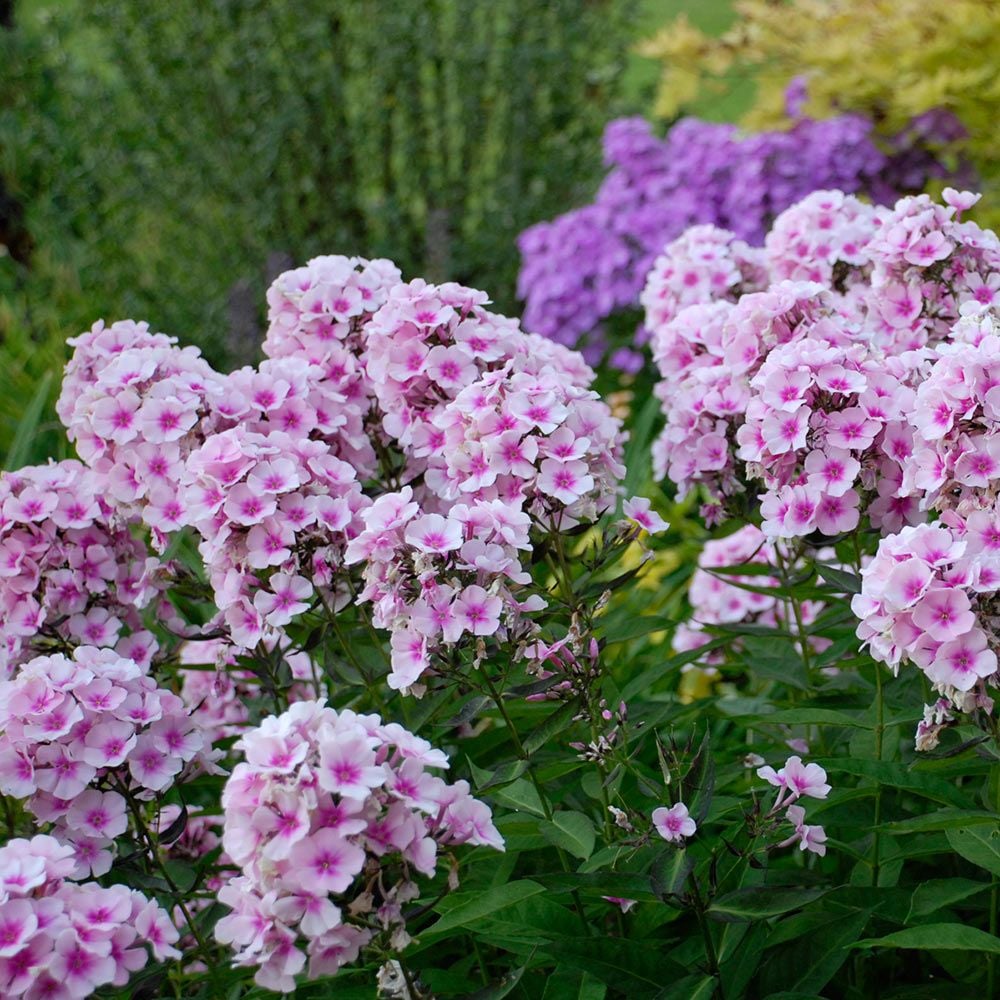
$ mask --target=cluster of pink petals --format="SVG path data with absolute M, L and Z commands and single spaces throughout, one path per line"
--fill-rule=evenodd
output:
M 735 434 L 753 397 L 750 382 L 770 352 L 789 341 L 803 339 L 819 328 L 829 312 L 829 298 L 819 283 L 780 281 L 765 291 L 744 294 L 737 302 L 715 301 L 683 308 L 674 319 L 653 331 L 653 354 L 663 377 L 655 391 L 662 402 L 667 424 L 653 445 L 654 474 L 669 477 L 683 492 L 701 482 L 716 496 L 725 497 L 742 491 L 744 475 L 735 457 Z
M 99 321 L 90 332 L 68 342 L 75 347 L 56 408 L 81 459 L 99 474 L 104 494 L 123 519 L 141 518 L 152 530 L 154 542 L 161 548 L 166 545 L 166 537 L 186 523 L 180 485 L 185 458 L 205 437 L 215 423 L 211 408 L 222 391 L 223 377 L 213 370 L 194 347 L 179 348 L 174 338 L 149 333 L 146 325 L 124 320 L 106 329 Z
M 358 513 L 371 502 L 363 495 L 352 465 L 334 456 L 327 444 L 298 433 L 276 430 L 267 434 L 240 425 L 211 436 L 186 462 L 184 494 L 189 519 L 201 536 L 199 549 L 208 571 L 217 606 L 235 646 L 250 649 L 266 638 L 273 640 L 289 622 L 320 600 L 316 589 L 329 590 L 341 565 L 343 548 L 356 526 Z M 339 603 L 331 594 L 330 604 Z
M 645 322 L 648 329 L 657 330 L 675 318 L 684 307 L 715 301 L 735 301 L 748 292 L 763 290 L 769 283 L 762 250 L 752 247 L 729 231 L 710 224 L 691 226 L 679 237 L 667 245 L 653 265 L 640 298 L 640 303 L 645 312 Z
M 577 386 L 536 356 L 521 355 L 466 388 L 432 420 L 434 434 L 413 454 L 427 462 L 425 485 L 443 500 L 462 503 L 474 500 L 500 501 L 512 511 L 524 511 L 539 521 L 565 529 L 580 521 L 593 521 L 617 504 L 617 485 L 625 472 L 620 460 L 623 437 L 620 424 L 596 392 Z
M 964 711 L 978 706 L 989 710 L 993 706 L 984 686 L 987 680 L 995 685 L 997 668 L 996 595 L 1000 582 L 1000 513 L 996 509 L 976 511 L 963 518 L 954 512 L 946 512 L 939 523 L 912 526 L 881 540 L 875 557 L 862 572 L 862 591 L 852 599 L 852 608 L 860 621 L 857 634 L 869 647 L 874 658 L 897 670 L 902 661 L 912 662 L 924 672 L 936 689 Z
M 145 967 L 149 961 L 148 946 L 157 962 L 181 957 L 174 945 L 179 933 L 159 904 L 119 884 L 105 888 L 93 882 L 70 882 L 75 866 L 72 849 L 47 835 L 38 835 L 29 839 L 12 839 L 0 848 L 0 995 L 6 998 L 26 997 L 30 1000 L 82 1000 L 104 986 L 126 987 L 131 974 Z
M 865 286 L 869 278 L 871 260 L 865 250 L 876 232 L 879 210 L 852 195 L 834 190 L 814 192 L 780 214 L 765 238 L 766 267 L 772 280 L 789 280 L 818 282 L 842 295 L 850 296 L 857 286 Z
M 529 547 L 530 518 L 523 511 L 500 500 L 475 500 L 448 508 L 446 514 L 423 514 L 410 486 L 399 491 L 382 496 L 360 515 L 365 527 L 348 546 L 345 560 L 350 564 L 363 562 L 364 587 L 359 600 L 373 603 L 373 624 L 391 631 L 391 672 L 387 681 L 391 688 L 409 690 L 431 666 L 431 654 L 438 648 L 497 634 L 507 638 L 533 628 L 525 613 L 542 609 L 545 603 L 535 594 L 519 601 L 517 590 L 531 581 L 519 558 Z
M 388 260 L 327 255 L 314 258 L 304 266 L 283 273 L 273 283 L 267 293 L 269 325 L 262 349 L 268 358 L 294 357 L 316 366 L 316 384 L 326 398 L 326 408 L 339 419 L 335 434 L 335 453 L 356 468 L 361 479 L 373 475 L 378 463 L 369 437 L 374 429 L 369 418 L 373 404 L 373 391 L 363 360 L 366 343 L 365 328 L 374 313 L 386 302 L 390 290 L 403 282 L 397 266 Z
M 913 349 L 946 341 L 966 302 L 988 306 L 1000 303 L 1000 241 L 995 234 L 969 221 L 961 221 L 961 214 L 977 202 L 981 196 L 945 188 L 943 206 L 926 195 L 902 198 L 892 209 L 878 209 L 878 229 L 864 251 L 872 266 L 871 287 L 867 303 L 868 321 L 876 339 L 899 350 Z
M 918 385 L 912 415 L 914 446 L 903 465 L 902 490 L 922 499 L 922 506 L 968 512 L 997 506 L 997 488 L 1000 481 L 1000 296 L 995 309 L 971 308 L 955 326 L 952 343 L 941 344 L 928 376 Z
M 110 650 L 79 646 L 71 659 L 62 654 L 37 657 L 21 666 L 11 681 L 0 682 L 0 793 L 24 800 L 27 809 L 42 823 L 50 823 L 57 836 L 73 844 L 78 872 L 102 875 L 111 867 L 113 843 L 128 827 L 125 793 L 140 799 L 153 799 L 175 783 L 186 767 L 205 761 L 205 739 L 178 696 L 156 685 L 147 668 Z
M 383 724 L 377 716 L 334 711 L 322 702 L 301 702 L 243 735 L 237 746 L 244 756 L 228 780 L 223 794 L 225 851 L 242 872 L 223 887 L 218 898 L 233 910 L 215 926 L 218 940 L 235 948 L 237 965 L 257 966 L 257 984 L 287 993 L 295 989 L 295 976 L 308 966 L 309 979 L 333 974 L 355 958 L 377 929 L 391 930 L 398 947 L 406 943 L 402 906 L 418 893 L 412 874 L 434 875 L 439 846 L 468 843 L 504 849 L 488 807 L 471 796 L 466 781 L 449 784 L 426 769 L 448 767 L 446 755 L 394 723 Z
M 705 632 L 705 626 L 744 624 L 777 625 L 783 622 L 787 613 L 786 602 L 778 595 L 760 592 L 780 584 L 777 576 L 741 574 L 718 575 L 711 570 L 738 566 L 777 565 L 779 544 L 766 536 L 755 525 L 746 525 L 730 535 L 706 542 L 698 558 L 698 566 L 691 579 L 687 596 L 692 608 L 691 619 L 677 626 L 673 638 L 673 648 L 681 652 L 696 649 L 706 644 L 712 637 Z M 816 619 L 823 606 L 820 601 L 802 601 L 800 607 L 803 624 L 809 624 Z M 722 659 L 721 650 L 707 653 L 701 662 L 716 663 Z M 813 648 L 822 648 L 824 640 L 819 637 L 811 637 Z
M 313 609 L 338 610 L 352 598 L 344 552 L 364 553 L 368 583 L 383 575 L 387 546 L 351 545 L 359 534 L 382 530 L 360 516 L 386 491 L 416 487 L 421 517 L 464 523 L 462 545 L 430 550 L 428 558 L 462 548 L 473 584 L 497 587 L 503 578 L 522 578 L 516 550 L 530 549 L 527 532 L 532 523 L 560 530 L 597 518 L 617 505 L 624 437 L 620 422 L 590 387 L 595 375 L 576 352 L 522 331 L 517 321 L 489 312 L 485 293 L 453 284 L 404 283 L 391 261 L 327 256 L 280 276 L 268 291 L 269 323 L 263 363 L 221 376 L 211 370 L 195 351 L 129 321 L 77 337 L 58 411 L 120 523 L 144 520 L 161 549 L 172 531 L 193 526 L 218 610 L 209 629 L 223 629 L 237 651 L 280 642 L 290 622 Z M 379 613 L 399 646 L 400 614 Z M 422 588 L 434 583 L 420 567 L 414 573 Z
M 747 474 L 762 483 L 761 508 L 764 533 L 773 538 L 794 538 L 817 532 L 830 537 L 856 529 L 864 510 L 874 526 L 890 532 L 924 518 L 915 499 L 898 495 L 904 491 L 902 465 L 913 453 L 913 432 L 910 422 L 915 396 L 912 386 L 927 369 L 921 351 L 887 356 L 860 343 L 827 343 L 818 334 L 774 348 L 749 383 L 753 394 L 736 435 L 738 459 L 746 463 Z
M 889 532 L 916 518 L 919 509 L 900 468 L 917 450 L 911 439 L 916 406 L 912 392 L 931 357 L 919 351 L 952 338 L 977 343 L 986 335 L 961 316 L 1000 301 L 1000 240 L 959 216 L 977 198 L 948 189 L 942 206 L 925 196 L 901 199 L 893 208 L 870 208 L 839 192 L 816 192 L 777 218 L 762 256 L 764 275 L 744 289 L 745 272 L 735 266 L 727 234 L 717 233 L 710 241 L 726 266 L 711 260 L 703 271 L 692 265 L 689 244 L 707 240 L 703 226 L 668 249 L 651 276 L 645 300 L 654 358 L 663 378 L 657 389 L 667 424 L 653 448 L 654 472 L 670 478 L 684 493 L 700 483 L 719 501 L 761 481 L 769 494 L 768 532 L 781 537 L 851 530 L 866 510 L 874 524 Z M 810 452 L 814 467 L 827 459 L 825 439 L 863 410 L 862 435 L 845 452 L 861 465 L 855 482 L 822 489 L 803 464 Z M 690 282 L 690 293 L 662 292 L 664 272 Z M 831 379 L 820 370 L 834 365 L 851 374 L 844 382 Z M 870 442 L 870 421 L 883 424 Z
M 51 644 L 110 647 L 142 664 L 148 664 L 156 646 L 153 636 L 144 629 L 139 612 L 157 596 L 167 581 L 167 567 L 149 553 L 116 518 L 103 495 L 101 478 L 78 462 L 67 461 L 0 474 L 0 677 L 7 677 L 16 666 Z
M 816 763 L 804 764 L 798 755 L 788 758 L 783 767 L 777 770 L 769 766 L 760 767 L 757 771 L 758 776 L 779 789 L 777 796 L 768 815 L 776 815 L 781 809 L 785 808 L 785 818 L 794 828 L 793 835 L 777 846 L 784 847 L 797 843 L 802 851 L 814 853 L 825 857 L 827 836 L 822 826 L 805 824 L 805 808 L 797 802 L 802 796 L 824 800 L 831 790 L 825 770 Z

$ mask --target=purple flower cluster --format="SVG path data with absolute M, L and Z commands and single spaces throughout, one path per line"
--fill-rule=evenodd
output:
M 945 169 L 929 150 L 931 140 L 952 137 L 956 123 L 945 111 L 916 121 L 885 152 L 874 143 L 872 123 L 854 114 L 821 121 L 800 118 L 789 130 L 744 134 L 736 126 L 681 119 L 662 140 L 653 134 L 650 124 L 639 117 L 611 121 L 604 135 L 604 158 L 610 170 L 592 203 L 525 230 L 518 239 L 523 261 L 517 291 L 525 303 L 524 320 L 528 327 L 571 347 L 585 337 L 596 355 L 603 349 L 599 324 L 617 310 L 636 307 L 645 277 L 664 244 L 694 224 L 709 223 L 726 229 L 751 244 L 760 245 L 771 222 L 783 210 L 817 188 L 863 193 L 879 203 L 891 202 L 902 193 L 922 188 L 930 176 L 945 176 Z M 619 367 L 634 367 L 640 357 L 625 347 L 611 359 Z

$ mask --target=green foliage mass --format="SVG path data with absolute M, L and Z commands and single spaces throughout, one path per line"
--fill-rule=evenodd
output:
M 218 0 L 201 4 L 136 3 L 129 0 L 18 2 L 13 30 L 0 30 L 0 178 L 21 206 L 34 251 L 27 263 L 0 256 L 0 337 L 44 345 L 38 358 L 4 362 L 29 389 L 58 355 L 60 342 L 100 318 L 134 317 L 200 344 L 214 363 L 250 360 L 260 339 L 261 285 L 278 271 L 322 252 L 392 257 L 408 274 L 490 288 L 501 308 L 512 309 L 517 253 L 513 238 L 528 224 L 560 212 L 587 193 L 600 172 L 600 130 L 613 113 L 633 28 L 633 3 L 610 0 L 429 0 L 413 4 L 390 0 Z M 14 424 L 0 407 L 0 453 L 9 447 Z M 19 390 L 12 410 L 24 410 L 27 397 Z

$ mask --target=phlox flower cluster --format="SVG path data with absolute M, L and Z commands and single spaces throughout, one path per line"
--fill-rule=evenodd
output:
M 268 358 L 295 357 L 317 367 L 316 380 L 330 415 L 336 414 L 335 453 L 357 469 L 362 479 L 374 474 L 378 463 L 369 437 L 372 431 L 370 416 L 373 400 L 372 388 L 362 358 L 367 341 L 364 328 L 373 315 L 386 301 L 390 290 L 403 282 L 400 271 L 390 260 L 327 255 L 314 258 L 304 266 L 283 273 L 272 284 L 267 294 L 269 324 L 262 349 Z
M 274 641 L 284 627 L 318 600 L 317 587 L 329 592 L 340 567 L 343 548 L 356 525 L 357 513 L 371 502 L 362 493 L 353 466 L 331 454 L 327 444 L 302 434 L 278 430 L 263 434 L 240 425 L 211 436 L 186 462 L 184 495 L 189 518 L 201 535 L 199 550 L 206 565 L 218 608 L 235 646 L 250 649 L 263 640 Z M 331 593 L 330 604 L 343 603 Z
M 740 574 L 718 575 L 711 570 L 740 566 L 777 565 L 779 544 L 771 540 L 755 525 L 746 525 L 729 535 L 706 542 L 698 556 L 698 567 L 692 576 L 687 596 L 692 608 L 690 620 L 678 625 L 673 635 L 673 648 L 679 652 L 697 649 L 709 642 L 711 636 L 705 632 L 705 626 L 743 624 L 778 625 L 785 620 L 787 613 L 786 603 L 778 595 L 759 592 L 781 584 L 777 576 Z M 821 601 L 801 601 L 800 612 L 804 624 L 811 624 L 823 609 Z M 701 661 L 710 664 L 721 662 L 721 651 L 709 651 Z M 819 637 L 811 637 L 810 642 L 814 648 L 820 649 L 826 641 Z
M 856 529 L 864 508 L 874 526 L 890 531 L 923 518 L 916 500 L 898 497 L 903 479 L 901 465 L 913 451 L 913 434 L 909 421 L 914 405 L 914 385 L 927 368 L 919 351 L 887 356 L 862 344 L 827 344 L 816 331 L 811 337 L 783 344 L 770 352 L 750 382 L 752 395 L 743 424 L 736 432 L 737 458 L 746 463 L 747 474 L 765 486 L 760 502 L 764 533 L 770 537 L 791 538 L 817 533 L 832 537 Z
M 653 354 L 663 378 L 654 391 L 662 401 L 666 424 L 653 445 L 654 475 L 671 478 L 682 492 L 701 482 L 717 499 L 743 492 L 745 476 L 735 457 L 735 435 L 752 400 L 751 380 L 772 350 L 790 341 L 803 339 L 825 319 L 830 309 L 822 287 L 818 283 L 782 281 L 763 291 L 746 293 L 736 303 L 723 300 L 685 307 L 653 333 Z
M 640 298 L 640 304 L 645 311 L 645 321 L 648 328 L 654 330 L 673 320 L 684 307 L 715 301 L 737 301 L 744 293 L 763 290 L 768 283 L 762 250 L 752 247 L 729 231 L 709 223 L 690 227 L 666 246 L 649 271 Z M 660 345 L 661 354 L 667 346 L 682 355 L 673 362 L 680 371 L 689 362 L 684 356 L 689 351 L 696 350 L 702 345 L 684 339 L 681 331 L 672 345 Z
M 178 696 L 158 686 L 147 668 L 110 650 L 84 646 L 75 651 L 72 659 L 62 654 L 38 657 L 22 665 L 10 681 L 0 682 L 0 792 L 22 800 L 39 822 L 50 824 L 55 835 L 73 845 L 78 873 L 104 874 L 111 867 L 113 842 L 128 829 L 126 794 L 139 799 L 153 799 L 175 783 L 186 767 L 207 762 L 205 739 Z
M 490 312 L 485 293 L 453 284 L 405 283 L 389 261 L 329 256 L 278 277 L 268 294 L 270 324 L 262 364 L 218 376 L 197 354 L 138 324 L 100 325 L 78 339 L 58 411 L 122 523 L 142 518 L 162 548 L 170 531 L 193 526 L 218 610 L 209 628 L 222 628 L 237 651 L 281 642 L 286 625 L 310 609 L 338 610 L 352 599 L 343 554 L 362 530 L 370 542 L 379 514 L 363 522 L 361 516 L 383 492 L 414 488 L 421 519 L 451 518 L 446 549 L 412 547 L 411 556 L 450 552 L 453 527 L 464 517 L 476 521 L 462 536 L 471 584 L 489 586 L 505 575 L 522 580 L 516 550 L 527 550 L 530 523 L 560 530 L 597 518 L 617 504 L 624 436 L 619 421 L 590 387 L 595 375 L 576 352 L 522 330 L 516 321 Z M 352 546 L 350 564 L 375 556 L 368 582 L 382 575 L 386 545 L 368 553 L 365 544 Z M 386 612 L 379 615 L 399 648 L 404 616 Z M 423 587 L 432 583 L 421 566 L 413 574 Z
M 180 489 L 184 460 L 213 427 L 212 404 L 222 391 L 223 377 L 213 371 L 195 347 L 178 348 L 175 338 L 149 333 L 146 325 L 123 321 L 106 328 L 99 321 L 90 332 L 69 341 L 74 347 L 56 409 L 81 459 L 101 476 L 101 485 L 123 519 L 139 518 L 152 529 L 154 542 L 163 549 L 168 535 L 186 523 Z
M 764 240 L 765 267 L 773 280 L 816 281 L 848 298 L 857 285 L 863 287 L 869 277 L 870 261 L 865 251 L 875 234 L 878 223 L 878 211 L 874 206 L 840 190 L 817 190 L 790 206 L 777 217 Z M 841 300 L 840 309 L 846 313 L 850 306 Z
M 257 966 L 256 982 L 267 988 L 290 993 L 295 987 L 294 977 L 306 967 L 309 979 L 333 974 L 356 957 L 377 932 L 389 931 L 396 947 L 407 943 L 403 906 L 418 894 L 414 875 L 434 876 L 440 847 L 468 843 L 504 849 L 487 806 L 470 796 L 467 782 L 449 784 L 426 769 L 448 767 L 447 756 L 396 724 L 383 724 L 378 717 L 334 711 L 321 702 L 301 702 L 243 735 L 237 746 L 245 759 L 236 766 L 223 792 L 224 820 L 223 847 L 241 871 L 219 891 L 219 900 L 233 909 L 215 925 L 218 940 L 235 948 L 237 965 Z
M 517 290 L 525 302 L 525 323 L 541 333 L 573 347 L 583 337 L 598 354 L 602 351 L 600 324 L 618 310 L 635 308 L 646 276 L 664 245 L 692 226 L 709 223 L 734 232 L 739 239 L 760 246 L 774 217 L 815 189 L 835 188 L 888 204 L 904 192 L 923 188 L 928 176 L 944 176 L 940 163 L 926 152 L 934 137 L 916 129 L 902 134 L 887 155 L 871 139 L 872 124 L 856 115 L 844 115 L 821 122 L 799 117 L 792 128 L 746 135 L 736 127 L 683 118 L 662 140 L 653 134 L 650 124 L 636 117 L 611 121 L 604 135 L 604 153 L 609 172 L 592 202 L 555 219 L 532 226 L 518 237 L 523 260 Z M 625 347 L 612 355 L 612 363 L 629 371 L 641 363 L 641 356 Z
M 148 664 L 157 646 L 151 633 L 144 629 L 140 612 L 161 592 L 169 576 L 168 567 L 148 552 L 117 519 L 102 495 L 101 478 L 76 461 L 66 461 L 0 474 L 0 677 L 7 677 L 20 663 L 51 646 L 83 645 L 112 648 L 142 664 Z
M 529 550 L 530 517 L 523 511 L 500 500 L 476 500 L 452 506 L 446 514 L 423 514 L 409 486 L 399 492 L 383 495 L 361 514 L 365 527 L 349 545 L 345 556 L 348 563 L 364 562 L 361 602 L 371 602 L 374 625 L 391 631 L 391 671 L 387 680 L 391 688 L 409 690 L 431 666 L 431 653 L 462 641 L 499 634 L 508 639 L 533 627 L 523 614 L 545 607 L 541 598 L 534 594 L 520 601 L 516 591 L 531 581 L 520 560 L 522 552 Z
M 930 394 L 920 419 L 914 393 L 934 356 L 928 349 L 950 338 L 979 343 L 988 335 L 974 311 L 988 307 L 1000 282 L 1000 242 L 994 234 L 960 218 L 977 196 L 946 189 L 942 206 L 923 196 L 903 198 L 893 208 L 870 208 L 838 191 L 817 191 L 779 216 L 765 242 L 763 291 L 742 291 L 734 270 L 727 279 L 711 253 L 703 270 L 694 266 L 684 239 L 674 260 L 669 246 L 650 277 L 645 300 L 654 356 L 664 380 L 657 386 L 667 424 L 654 446 L 654 472 L 670 478 L 683 492 L 700 483 L 719 502 L 763 483 L 766 532 L 775 537 L 797 537 L 817 530 L 829 536 L 853 529 L 865 512 L 875 526 L 889 532 L 923 517 L 912 483 L 918 472 L 914 424 L 931 422 Z M 664 273 L 691 274 L 691 297 L 661 295 Z M 734 244 L 727 233 L 713 239 L 730 266 Z M 701 226 L 691 238 L 704 242 Z M 721 275 L 714 290 L 712 273 Z
M 804 797 L 808 798 L 825 799 L 831 790 L 825 770 L 816 763 L 804 764 L 799 756 L 790 756 L 781 769 L 776 770 L 770 766 L 759 767 L 756 774 L 769 784 L 778 788 L 778 793 L 764 820 L 776 819 L 781 809 L 785 810 L 784 818 L 793 828 L 792 835 L 776 846 L 780 848 L 797 844 L 802 851 L 825 856 L 827 836 L 823 826 L 805 823 L 805 809 L 798 801 Z
M 404 449 L 428 445 L 434 415 L 482 375 L 502 364 L 519 349 L 523 336 L 517 321 L 486 310 L 489 299 L 486 293 L 453 283 L 433 285 L 420 278 L 391 288 L 385 306 L 378 311 L 366 332 L 366 368 L 382 413 L 383 430 Z
M 1000 303 L 1000 241 L 992 231 L 982 229 L 972 221 L 961 222 L 961 214 L 979 200 L 980 195 L 945 189 L 943 206 L 925 195 L 903 198 L 892 208 L 878 211 L 878 230 L 863 251 L 872 264 L 871 287 L 868 303 L 869 321 L 876 337 L 902 351 L 944 341 L 961 315 L 961 306 L 972 302 L 987 306 Z
M 1000 482 L 1000 295 L 994 308 L 970 308 L 954 329 L 953 342 L 940 345 L 931 371 L 917 388 L 913 411 L 914 445 L 903 466 L 903 492 L 922 498 L 922 506 L 969 512 L 998 506 L 997 487 Z M 994 275 L 1000 288 L 1000 273 Z
M 996 509 L 976 511 L 963 518 L 951 511 L 937 523 L 904 527 L 899 533 L 882 539 L 874 558 L 862 572 L 862 590 L 852 599 L 852 607 L 860 622 L 856 633 L 869 647 L 874 658 L 889 665 L 895 673 L 903 662 L 912 662 L 928 677 L 935 689 L 963 712 L 980 707 L 990 712 L 993 703 L 986 691 L 986 682 L 996 684 L 998 607 L 995 598 L 1000 585 L 1000 513 Z
M 124 987 L 132 974 L 149 964 L 149 949 L 157 962 L 181 957 L 174 945 L 180 935 L 161 906 L 138 892 L 117 884 L 106 888 L 92 882 L 71 882 L 75 865 L 71 848 L 46 835 L 36 835 L 30 839 L 14 838 L 0 848 L 0 992 L 6 998 L 82 1000 L 104 986 Z

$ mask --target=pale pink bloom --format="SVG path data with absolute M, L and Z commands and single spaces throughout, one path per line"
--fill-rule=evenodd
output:
M 915 626 L 927 632 L 929 636 L 940 642 L 947 642 L 965 635 L 974 627 L 976 619 L 968 597 L 962 590 L 936 586 L 927 591 L 913 609 L 912 614 Z
M 427 514 L 408 522 L 404 535 L 406 542 L 427 553 L 443 553 L 460 548 L 463 540 L 462 526 L 457 522 L 438 514 Z
M 262 590 L 258 591 L 254 598 L 254 606 L 270 625 L 278 627 L 288 624 L 295 616 L 309 609 L 309 599 L 313 593 L 313 587 L 304 576 L 284 573 L 274 573 L 268 583 L 272 591 Z
M 827 836 L 822 826 L 805 824 L 805 811 L 803 807 L 796 805 L 789 805 L 786 811 L 786 818 L 795 826 L 795 832 L 793 836 L 778 846 L 789 846 L 797 841 L 801 850 L 814 853 L 821 857 L 825 856 Z
M 492 596 L 483 588 L 477 585 L 464 588 L 452 605 L 452 612 L 465 631 L 482 636 L 492 635 L 499 627 L 499 619 L 503 604 L 499 597 Z
M 356 876 L 360 874 L 365 862 L 365 852 L 333 831 L 323 829 L 294 844 L 288 859 L 290 880 L 306 891 L 326 893 L 341 893 L 347 890 Z
M 682 803 L 678 803 L 670 807 L 659 807 L 652 812 L 652 819 L 655 829 L 664 840 L 675 843 L 680 843 L 687 837 L 694 835 L 697 829 L 694 819 L 690 817 L 686 806 Z
M 658 533 L 668 529 L 669 525 L 656 511 L 651 510 L 651 501 L 643 497 L 634 497 L 625 501 L 623 505 L 623 513 L 626 518 L 634 522 L 641 528 L 651 533 Z
M 784 766 L 778 772 L 768 765 L 757 770 L 757 775 L 771 784 L 788 791 L 793 801 L 803 795 L 821 799 L 826 798 L 832 787 L 826 783 L 827 776 L 824 768 L 814 763 L 803 765 L 800 756 L 793 756 L 788 758 Z
M 967 692 L 982 678 L 990 677 L 997 672 L 997 658 L 995 653 L 987 647 L 987 638 L 981 629 L 976 628 L 960 638 L 943 643 L 934 653 L 932 661 L 926 671 L 929 677 L 936 682 Z
M 563 462 L 553 459 L 545 459 L 541 464 L 537 484 L 538 489 L 543 493 L 556 499 L 567 506 L 572 504 L 594 487 L 594 481 L 585 463 L 577 461 Z

